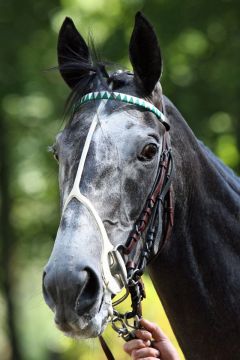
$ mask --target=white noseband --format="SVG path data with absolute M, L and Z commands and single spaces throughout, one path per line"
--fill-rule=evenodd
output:
M 83 171 L 86 159 L 89 149 L 92 138 L 98 122 L 99 120 L 99 116 L 105 106 L 106 100 L 103 100 L 97 109 L 96 114 L 93 119 L 87 136 L 85 142 L 82 153 L 79 163 L 77 172 L 74 183 L 72 189 L 67 198 L 64 205 L 62 212 L 62 218 L 70 201 L 74 198 L 84 205 L 89 211 L 95 220 L 98 226 L 102 239 L 102 251 L 101 260 L 102 276 L 105 287 L 113 294 L 119 293 L 126 283 L 127 277 L 126 268 L 122 257 L 116 248 L 115 249 L 108 237 L 106 230 L 102 221 L 96 210 L 90 200 L 83 195 L 80 190 L 80 184 Z M 110 268 L 112 269 L 113 275 L 112 274 Z

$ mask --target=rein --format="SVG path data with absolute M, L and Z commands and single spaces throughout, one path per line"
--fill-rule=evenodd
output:
M 64 205 L 62 215 L 71 199 L 75 198 L 89 209 L 99 228 L 102 238 L 103 243 L 102 260 L 102 277 L 106 290 L 108 290 L 115 296 L 125 286 L 126 292 L 124 296 L 112 303 L 113 309 L 113 314 L 111 317 L 112 328 L 126 341 L 135 338 L 134 331 L 140 327 L 139 321 L 142 316 L 141 302 L 146 296 L 143 283 L 141 278 L 147 265 L 151 261 L 160 253 L 168 239 L 172 228 L 174 215 L 173 211 L 173 193 L 171 182 L 173 163 L 169 132 L 170 127 L 167 119 L 163 113 L 152 104 L 142 99 L 132 96 L 116 92 L 101 91 L 87 94 L 83 96 L 74 108 L 74 112 L 78 111 L 79 107 L 86 102 L 94 100 L 115 100 L 132 104 L 149 111 L 155 114 L 159 120 L 165 127 L 165 132 L 163 137 L 162 150 L 156 178 L 152 190 L 149 195 L 140 216 L 135 223 L 125 245 L 114 248 L 109 239 L 104 226 L 95 208 L 85 196 L 81 194 L 80 187 L 81 176 L 91 141 L 101 112 L 106 104 L 101 102 L 94 117 L 86 139 L 73 187 Z M 131 299 L 131 304 L 132 310 L 123 314 L 117 311 L 115 307 L 126 299 L 130 295 Z M 108 360 L 115 360 L 103 337 L 99 336 L 100 342 Z M 137 246 L 142 243 L 142 247 L 137 260 L 135 261 Z

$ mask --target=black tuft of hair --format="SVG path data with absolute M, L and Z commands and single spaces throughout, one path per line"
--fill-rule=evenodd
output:
M 70 59 L 63 65 L 57 67 L 57 69 L 62 72 L 60 73 L 67 72 L 69 76 L 72 73 L 75 77 L 76 84 L 68 97 L 65 105 L 64 116 L 69 116 L 69 113 L 72 117 L 75 105 L 81 98 L 83 96 L 89 92 L 96 91 L 100 87 L 104 89 L 108 90 L 108 81 L 109 75 L 106 69 L 107 66 L 111 65 L 110 63 L 102 61 L 96 51 L 92 37 L 90 39 L 89 45 L 91 57 L 91 62 L 87 62 L 83 59 L 80 58 L 78 54 L 73 54 L 73 57 Z M 76 74 L 79 74 L 77 80 L 76 78 Z
M 93 39 L 90 35 L 88 43 L 91 61 L 87 61 L 78 54 L 74 52 L 74 50 L 69 48 L 69 53 L 73 56 L 69 57 L 70 56 L 66 57 L 66 62 L 63 64 L 49 68 L 48 71 L 54 71 L 58 70 L 62 74 L 67 72 L 68 76 L 74 78 L 76 85 L 72 89 L 66 101 L 64 109 L 64 118 L 68 117 L 70 114 L 70 118 L 69 122 L 71 122 L 74 111 L 75 106 L 83 96 L 89 92 L 96 91 L 100 88 L 103 90 L 107 90 L 110 91 L 108 83 L 109 75 L 106 67 L 115 67 L 115 65 L 110 62 L 104 61 L 101 60 L 100 56 L 97 52 L 94 43 Z

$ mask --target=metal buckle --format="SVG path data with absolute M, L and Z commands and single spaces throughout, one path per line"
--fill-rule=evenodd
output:
M 117 248 L 116 248 L 109 252 L 109 265 L 112 276 L 116 278 L 122 288 L 127 286 L 127 275 L 126 266 L 124 261 L 120 253 Z
M 123 338 L 126 341 L 128 341 L 135 338 L 135 336 L 134 331 L 140 328 L 140 320 L 138 316 L 136 315 L 132 318 L 133 324 L 129 322 L 128 315 L 128 313 L 123 314 L 125 315 L 120 314 L 116 311 L 114 311 L 115 315 L 112 319 L 111 321 L 113 330 L 117 332 L 119 336 Z M 119 323 L 119 325 L 116 324 Z

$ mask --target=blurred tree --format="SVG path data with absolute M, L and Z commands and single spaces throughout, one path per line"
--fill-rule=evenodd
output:
M 0 241 L 0 255 L 1 265 L 0 288 L 6 304 L 6 332 L 9 338 L 9 358 L 16 360 L 26 359 L 21 350 L 19 334 L 17 330 L 16 287 L 16 283 L 20 280 L 16 272 L 18 242 L 23 239 L 19 236 L 19 231 L 16 220 L 13 215 L 14 210 L 20 189 L 16 186 L 15 179 L 19 174 L 16 170 L 18 164 L 22 164 L 23 158 L 19 159 L 17 152 L 18 142 L 22 140 L 24 130 L 17 121 L 17 117 L 12 116 L 11 109 L 8 112 L 7 101 L 13 96 L 23 96 L 29 86 L 36 76 L 29 74 L 28 62 L 23 53 L 26 48 L 29 47 L 32 39 L 36 34 L 44 28 L 48 27 L 50 17 L 46 16 L 49 12 L 50 7 L 47 1 L 35 4 L 30 1 L 25 1 L 23 5 L 17 1 L 11 0 L 0 4 L 0 36 L 2 47 L 0 63 L 1 67 L 0 79 L 1 83 L 0 94 L 1 103 L 0 112 L 0 160 L 1 216 Z M 16 115 L 22 111 L 20 110 L 12 97 L 13 105 L 16 110 Z M 43 66 L 38 66 L 38 77 Z M 38 56 L 34 51 L 30 57 Z M 51 2 L 51 10 L 55 3 Z M 25 107 L 24 102 L 21 106 Z
M 162 81 L 164 92 L 179 108 L 196 134 L 228 165 L 240 172 L 240 123 L 239 119 L 240 107 L 238 97 L 240 90 L 240 25 L 240 3 L 233 0 L 218 0 L 195 2 L 184 0 L 90 0 L 86 1 L 72 0 L 44 0 L 40 2 L 10 0 L 0 3 L 0 37 L 1 47 L 0 64 L 1 68 L 0 77 L 0 177 L 1 199 L 0 259 L 1 263 L 0 284 L 0 316 L 2 331 L 0 335 L 0 358 L 4 360 L 14 359 L 35 360 L 53 357 L 74 358 L 86 358 L 90 350 L 95 347 L 94 343 L 74 344 L 54 333 L 46 308 L 37 297 L 35 308 L 29 308 L 28 296 L 38 291 L 41 300 L 41 269 L 51 249 L 58 222 L 57 166 L 46 152 L 47 147 L 53 140 L 56 133 L 62 126 L 63 103 L 69 91 L 57 73 L 46 73 L 42 71 L 56 64 L 56 48 L 57 34 L 65 16 L 71 16 L 82 34 L 87 38 L 89 30 L 93 34 L 97 47 L 104 58 L 130 68 L 127 54 L 128 44 L 136 11 L 142 9 L 154 26 L 159 36 L 164 60 L 164 71 Z M 146 313 L 151 314 L 151 309 L 146 306 Z M 6 308 L 6 316 L 1 314 Z M 45 331 L 38 331 L 43 326 Z
M 13 290 L 13 282 L 11 269 L 12 263 L 12 258 L 14 245 L 16 238 L 10 223 L 10 215 L 11 201 L 9 189 L 10 175 L 7 151 L 8 151 L 8 131 L 5 120 L 2 114 L 0 114 L 0 157 L 1 161 L 0 174 L 1 203 L 1 232 L 0 236 L 1 244 L 1 267 L 2 271 L 1 276 L 1 290 L 5 298 L 6 302 L 8 333 L 9 339 L 11 344 L 12 358 L 18 360 L 22 360 L 16 329 L 15 315 Z

